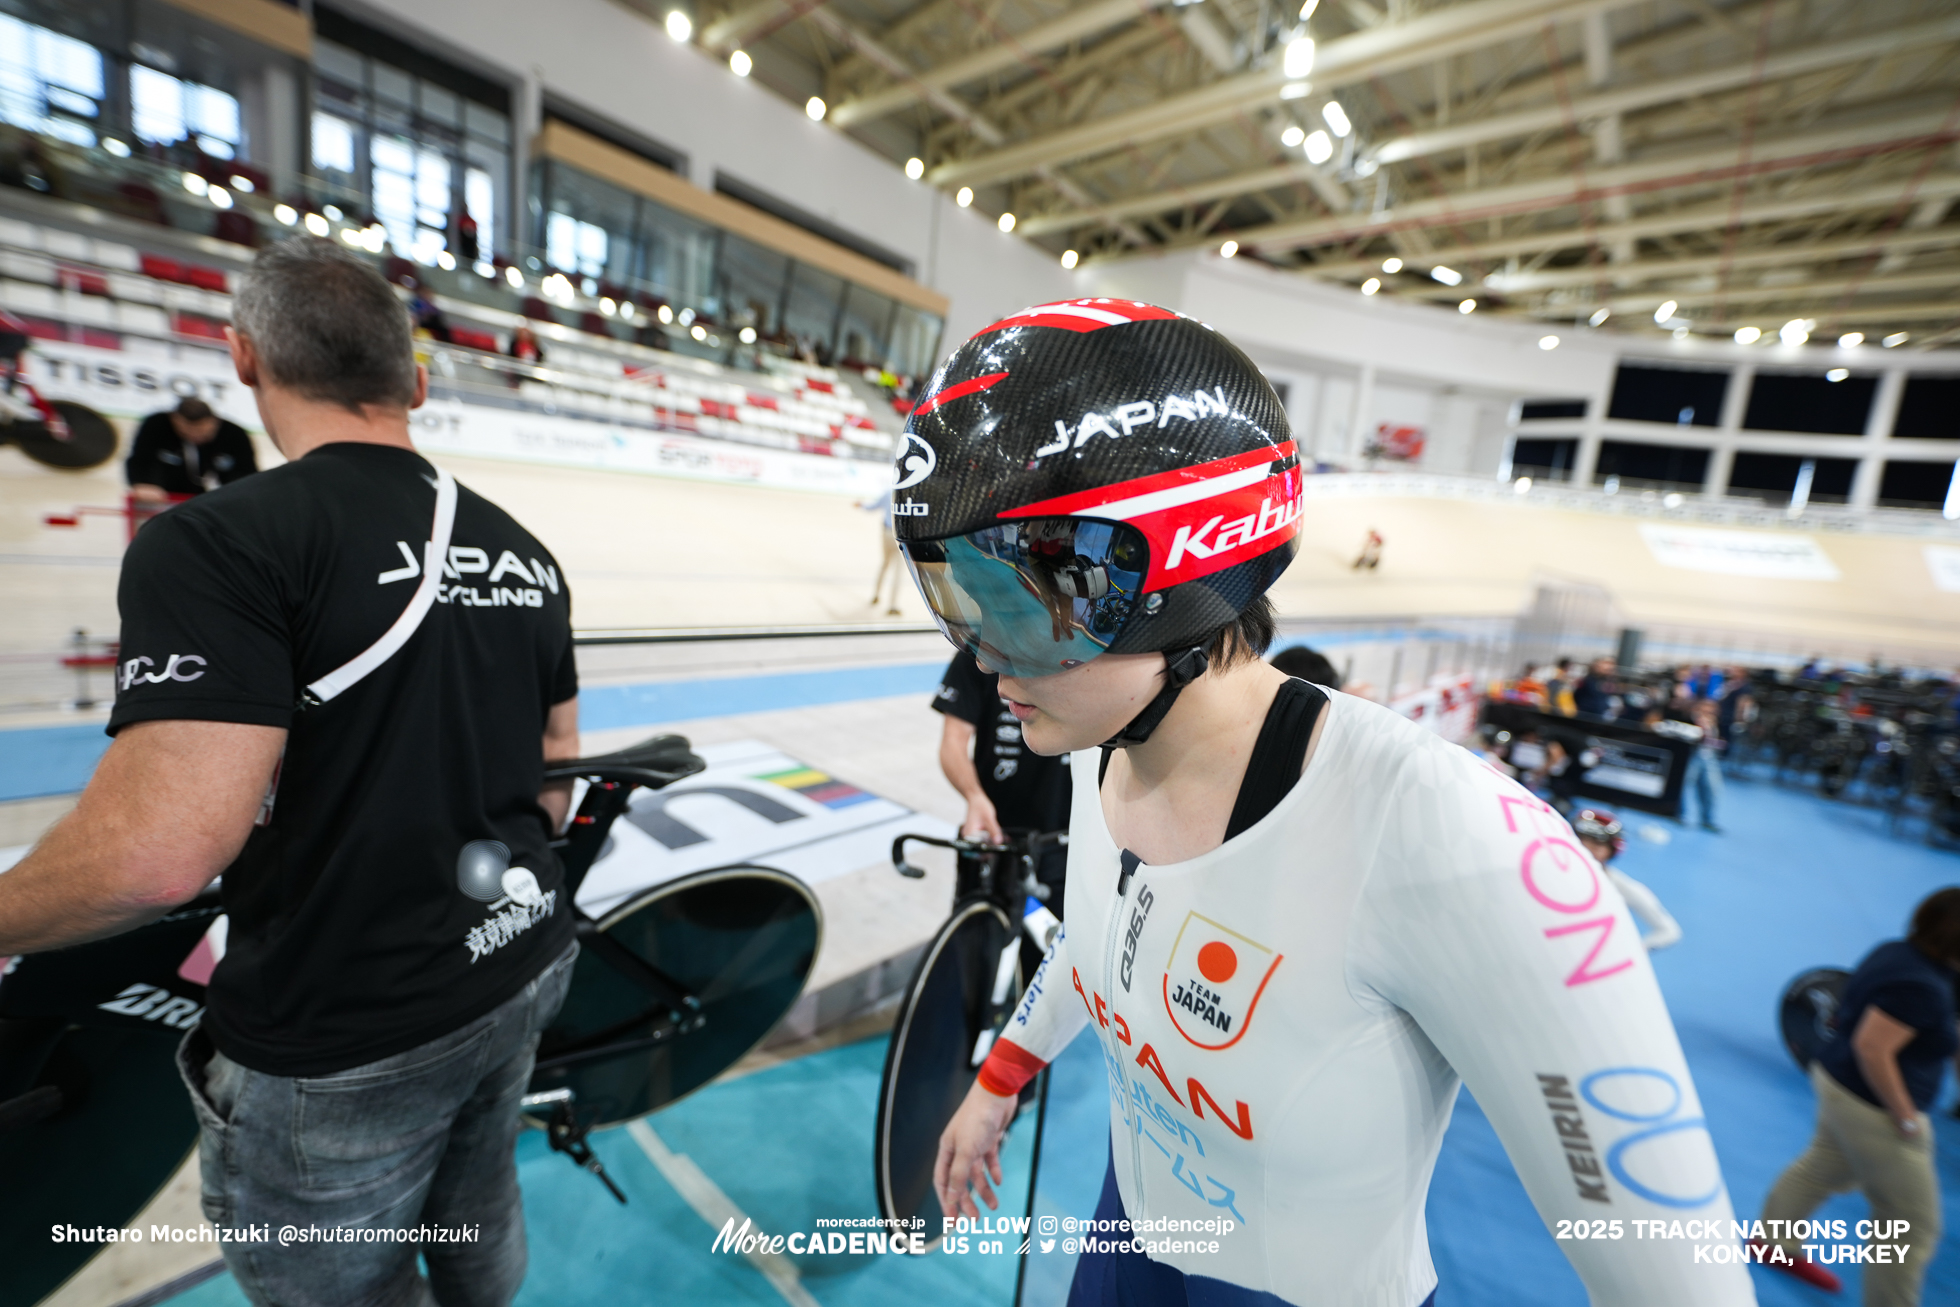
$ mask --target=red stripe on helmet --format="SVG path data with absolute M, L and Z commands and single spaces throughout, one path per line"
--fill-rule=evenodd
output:
M 1296 446 L 1288 440 L 1271 449 L 1251 451 L 1210 462 L 1037 503 L 999 515 L 1003 518 L 1054 516 L 1107 517 L 1125 522 L 1142 533 L 1149 545 L 1149 569 L 1142 585 L 1146 592 L 1160 590 L 1224 570 L 1286 545 L 1299 535 L 1303 502 L 1302 472 L 1297 463 L 1262 477 L 1257 472 L 1291 458 Z
M 1167 471 L 1034 503 L 998 514 L 1003 519 L 1081 515 L 1094 516 L 1093 509 L 1191 483 L 1206 481 L 1296 454 L 1296 444 L 1290 439 L 1268 449 L 1254 450 L 1187 467 Z
M 910 416 L 919 417 L 952 400 L 985 390 L 1009 376 L 1009 372 L 1004 371 L 970 379 L 947 387 L 919 402 L 912 410 Z
M 1095 298 L 1060 302 L 1030 307 L 994 323 L 978 332 L 976 336 L 1011 327 L 1028 326 L 1055 327 L 1080 333 L 1140 321 L 1174 319 L 1180 315 L 1172 311 L 1140 302 L 1116 299 Z

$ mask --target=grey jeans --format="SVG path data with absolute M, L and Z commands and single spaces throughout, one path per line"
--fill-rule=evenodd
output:
M 509 1001 L 455 1031 L 397 1055 L 332 1075 L 291 1079 L 247 1069 L 216 1052 L 200 1028 L 192 1030 L 179 1049 L 178 1063 L 201 1125 L 200 1154 L 203 1212 L 222 1230 L 254 1230 L 245 1240 L 223 1244 L 227 1268 L 252 1302 L 290 1307 L 390 1307 L 438 1303 L 445 1307 L 506 1307 L 525 1278 L 527 1251 L 513 1152 L 521 1098 L 528 1084 L 539 1036 L 566 997 L 576 944 Z M 389 1232 L 432 1231 L 419 1239 Z M 428 1278 L 417 1267 L 418 1253 L 427 1260 Z

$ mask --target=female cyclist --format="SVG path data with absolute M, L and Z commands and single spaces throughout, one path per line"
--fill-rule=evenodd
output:
M 1693 1219 L 1722 1258 L 1734 1257 L 1729 1203 L 1679 1044 L 1625 907 L 1553 809 L 1460 749 L 1372 704 L 1287 678 L 1258 659 L 1274 629 L 1265 592 L 1295 554 L 1303 505 L 1300 464 L 1279 401 L 1251 361 L 1210 327 L 1145 303 L 1090 299 L 1028 309 L 978 333 L 944 364 L 910 418 L 895 481 L 897 537 L 942 631 L 992 671 L 1035 753 L 1075 755 L 1066 924 L 941 1142 L 936 1181 L 948 1215 L 995 1205 L 999 1143 L 1024 1083 L 1088 1024 L 1101 1043 L 1111 1088 L 1111 1157 L 1097 1217 L 1134 1224 L 1079 1260 L 1072 1304 L 1424 1304 L 1437 1286 L 1424 1229 L 1425 1192 L 1460 1083 L 1468 1083 L 1598 1307 L 1753 1303 L 1747 1272 L 1680 1239 L 1638 1237 L 1633 1221 Z

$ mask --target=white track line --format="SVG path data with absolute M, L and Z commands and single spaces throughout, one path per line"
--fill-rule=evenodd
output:
M 626 1130 L 665 1179 L 717 1234 L 732 1220 L 738 1229 L 749 1219 L 688 1156 L 671 1151 L 643 1118 L 627 1123 Z M 800 1275 L 793 1263 L 779 1254 L 752 1252 L 744 1255 L 792 1307 L 823 1307 L 800 1283 Z

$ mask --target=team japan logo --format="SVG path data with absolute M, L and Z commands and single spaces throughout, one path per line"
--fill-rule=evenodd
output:
M 1195 912 L 1188 912 L 1175 940 L 1162 984 L 1166 1010 L 1178 1032 L 1195 1047 L 1216 1051 L 1232 1046 L 1244 1035 L 1266 986 L 1284 956 Z

